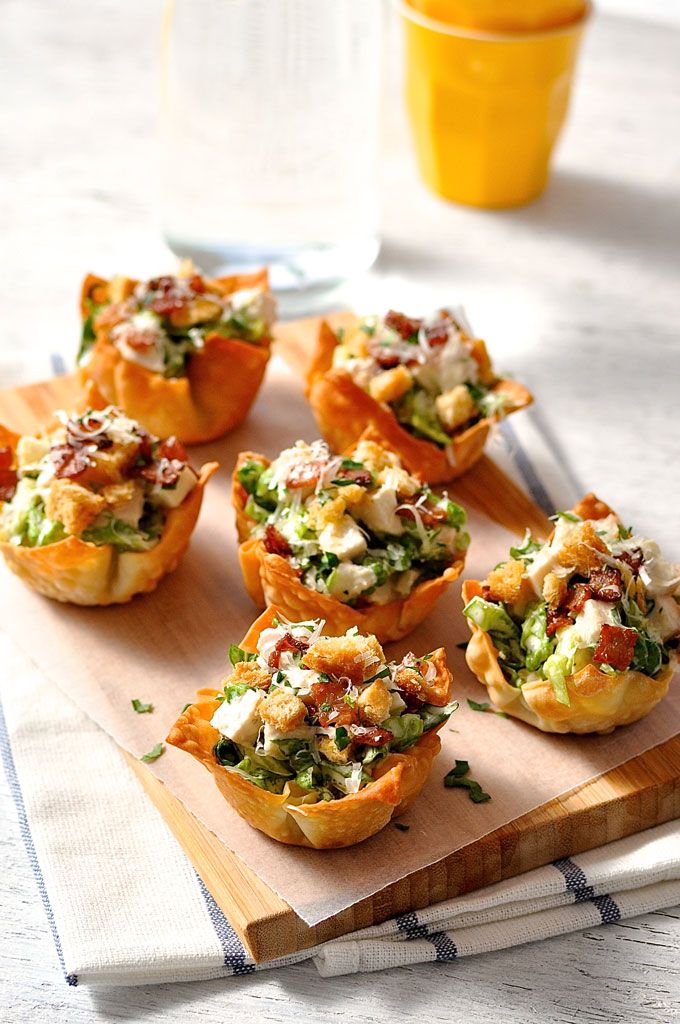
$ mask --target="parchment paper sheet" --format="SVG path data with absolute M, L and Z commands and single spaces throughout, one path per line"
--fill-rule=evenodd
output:
M 411 830 L 403 833 L 390 826 L 365 843 L 345 851 L 314 851 L 291 848 L 275 843 L 243 822 L 222 798 L 207 772 L 190 756 L 171 747 L 149 768 L 311 926 L 409 873 L 434 862 L 543 803 L 667 739 L 680 731 L 680 688 L 675 683 L 668 698 L 645 720 L 606 737 L 551 737 L 513 720 L 469 710 L 465 697 L 484 701 L 485 690 L 471 675 L 456 644 L 468 637 L 458 586 L 453 587 L 428 620 L 404 642 L 389 649 L 391 658 L 410 648 L 420 654 L 444 644 L 453 668 L 459 709 L 441 733 L 443 747 L 423 794 L 405 819 Z M 229 502 L 229 476 L 237 452 L 244 448 L 272 455 L 299 437 L 311 439 L 318 434 L 296 378 L 276 359 L 249 422 L 224 442 L 193 450 L 193 462 L 217 457 L 223 468 L 209 484 L 198 527 L 181 567 L 152 594 L 120 607 L 89 609 L 64 606 L 38 596 L 0 565 L 1 627 L 41 670 L 124 747 L 138 757 L 164 738 L 179 712 L 201 686 L 217 685 L 229 669 L 227 653 L 230 642 L 239 641 L 257 612 L 244 591 L 236 557 L 233 518 Z M 512 536 L 468 508 L 472 538 L 466 575 L 478 578 L 506 555 Z M 441 780 L 456 758 L 468 759 L 472 775 L 493 797 L 487 804 L 472 805 L 463 789 L 445 790 Z M 154 703 L 154 713 L 137 715 L 130 706 L 132 697 Z

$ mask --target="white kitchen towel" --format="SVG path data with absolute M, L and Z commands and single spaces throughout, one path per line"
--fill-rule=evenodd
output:
M 232 976 L 284 965 L 312 957 L 322 976 L 376 970 L 427 961 L 446 961 L 610 922 L 680 903 L 680 822 L 674 822 L 491 886 L 267 964 L 255 966 L 110 737 L 49 683 L 10 642 L 2 641 L 0 689 L 4 711 L 0 744 L 23 836 L 54 937 L 63 972 L 69 984 L 131 985 Z

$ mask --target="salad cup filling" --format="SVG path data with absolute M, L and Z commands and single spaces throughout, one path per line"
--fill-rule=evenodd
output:
M 469 541 L 465 511 L 445 494 L 437 494 L 405 470 L 395 454 L 372 441 L 361 440 L 349 457 L 333 456 L 324 441 L 301 442 L 282 452 L 270 465 L 260 456 L 249 456 L 240 462 L 236 475 L 247 497 L 243 511 L 248 521 L 251 535 L 260 538 L 267 552 L 286 558 L 307 588 L 356 608 L 384 604 L 407 597 L 420 582 L 440 576 L 449 565 L 462 560 Z
M 355 383 L 377 401 L 388 406 L 402 426 L 416 437 L 430 441 L 443 449 L 449 446 L 454 435 L 467 429 L 483 418 L 501 417 L 509 409 L 510 399 L 495 386 L 500 383 L 493 371 L 484 341 L 470 338 L 461 322 L 450 312 L 444 309 L 428 319 L 412 318 L 392 310 L 384 316 L 364 317 L 355 328 L 341 333 L 333 355 L 333 367 L 347 372 Z
M 268 345 L 270 338 L 270 329 L 275 317 L 275 301 L 264 286 L 231 290 L 219 279 L 208 279 L 187 263 L 178 276 L 168 275 L 137 283 L 125 277 L 113 278 L 103 293 L 99 283 L 95 282 L 83 298 L 84 319 L 78 361 L 81 366 L 87 365 L 94 344 L 102 334 L 124 359 L 167 378 L 183 377 L 193 354 L 202 350 L 210 335 L 238 339 L 254 345 Z
M 158 545 L 168 511 L 179 506 L 193 489 L 199 479 L 188 463 L 184 447 L 174 438 L 160 440 L 111 405 L 103 410 L 89 410 L 77 416 L 58 413 L 59 427 L 41 436 L 21 436 L 14 449 L 0 447 L 0 540 L 21 547 L 44 547 L 73 536 L 97 546 L 112 545 L 119 551 L 147 551 Z
M 226 680 L 210 723 L 221 735 L 213 750 L 215 760 L 226 771 L 240 776 L 262 790 L 307 797 L 307 802 L 332 801 L 360 791 L 380 775 L 379 767 L 390 753 L 403 752 L 446 721 L 458 705 L 450 702 L 451 681 L 443 648 L 421 658 L 408 654 L 399 663 L 387 662 L 376 637 L 361 635 L 355 627 L 340 637 L 321 636 L 324 620 L 292 623 L 274 615 L 271 625 L 259 634 L 256 652 L 250 653 L 234 644 L 229 651 L 234 671 Z
M 664 559 L 656 542 L 634 534 L 604 504 L 590 495 L 571 512 L 558 512 L 553 533 L 547 543 L 536 542 L 528 533 L 521 544 L 510 549 L 511 558 L 494 569 L 483 583 L 481 595 L 474 596 L 464 608 L 464 615 L 491 638 L 505 679 L 516 688 L 545 679 L 551 684 L 556 700 L 567 707 L 571 704 L 568 679 L 590 665 L 602 673 L 615 677 L 632 670 L 653 679 L 675 662 L 680 634 L 680 568 Z

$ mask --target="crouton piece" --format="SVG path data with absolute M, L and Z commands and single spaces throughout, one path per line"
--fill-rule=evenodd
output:
M 488 574 L 486 582 L 489 588 L 491 600 L 512 604 L 520 600 L 524 592 L 524 574 L 525 568 L 523 562 L 519 560 L 510 560 L 502 564 Z
M 495 383 L 497 378 L 493 370 L 492 365 L 485 342 L 481 339 L 471 339 L 468 343 L 470 349 L 470 353 L 477 363 L 479 368 L 479 379 L 481 383 L 489 386 Z
M 477 411 L 474 401 L 467 387 L 461 384 L 439 395 L 435 400 L 437 414 L 447 430 L 452 431 L 475 416 Z
M 249 686 L 267 689 L 271 683 L 271 674 L 254 662 L 249 662 L 243 661 L 237 663 L 233 672 L 226 681 L 230 683 L 242 683 Z
M 567 589 L 567 580 L 550 571 L 546 576 L 543 582 L 542 594 L 544 599 L 551 608 L 557 608 L 562 602 L 566 595 Z
M 93 492 L 68 479 L 55 479 L 51 485 L 46 504 L 46 515 L 51 520 L 61 522 L 66 532 L 72 535 L 79 535 L 90 526 L 107 505 L 104 497 Z
M 91 457 L 91 463 L 78 478 L 83 482 L 101 485 L 117 484 L 124 482 L 126 472 L 132 464 L 140 447 L 140 442 L 135 440 L 127 443 L 117 443 L 113 447 L 96 451 Z
M 415 495 L 421 488 L 422 484 L 419 480 L 412 476 L 404 468 L 391 466 L 382 470 L 378 475 L 378 483 L 393 490 L 399 495 L 403 497 L 410 497 Z
M 311 502 L 308 508 L 309 523 L 311 527 L 319 532 L 325 527 L 341 520 L 345 510 L 345 502 L 343 496 L 339 496 L 324 503 L 315 500 Z
M 276 689 L 266 697 L 260 706 L 260 714 L 263 721 L 269 725 L 279 734 L 284 734 L 296 731 L 303 723 L 308 710 L 302 700 L 295 695 L 282 689 Z
M 352 458 L 357 461 L 362 462 L 368 469 L 377 474 L 382 470 L 391 467 L 401 466 L 399 458 L 395 453 L 375 442 L 370 440 L 360 440 L 354 449 L 352 454 Z
M 587 575 L 602 564 L 599 552 L 606 553 L 608 549 L 589 521 L 576 525 L 566 538 L 563 547 L 557 552 L 557 561 L 561 566 L 569 568 L 582 575 Z
M 381 679 L 377 679 L 359 694 L 357 704 L 361 718 L 373 724 L 378 724 L 386 719 L 389 715 L 391 704 L 391 697 L 389 691 Z
M 425 695 L 424 691 L 425 681 L 421 673 L 414 668 L 402 665 L 398 668 L 394 678 L 394 682 L 398 689 L 405 693 L 420 699 L 425 699 Z
M 336 744 L 334 739 L 329 736 L 324 736 L 318 740 L 318 749 L 321 754 L 327 758 L 327 760 L 334 764 L 346 764 L 350 762 L 352 757 L 352 744 L 349 744 L 341 750 Z
M 390 403 L 402 397 L 412 387 L 412 377 L 408 369 L 402 364 L 382 372 L 370 380 L 369 387 L 369 393 L 378 402 Z
M 358 484 L 350 484 L 341 488 L 341 498 L 347 508 L 350 508 L 360 503 L 364 498 L 366 494 L 366 489 Z
M 606 518 L 610 515 L 615 515 L 610 507 L 604 502 L 597 498 L 595 494 L 591 492 L 581 499 L 573 509 L 574 513 L 584 520 L 596 520 Z
M 206 297 L 199 296 L 170 314 L 170 321 L 174 326 L 187 328 L 199 324 L 218 319 L 222 313 L 222 308 L 220 304 Z
M 339 678 L 348 677 L 354 685 L 361 684 L 365 678 L 374 675 L 379 665 L 385 661 L 381 646 L 374 636 L 353 635 L 337 637 L 321 637 L 312 644 L 303 657 L 304 667 Z
M 339 346 L 342 350 L 343 355 L 347 358 L 366 358 L 369 354 L 368 344 L 369 338 L 368 334 L 358 326 L 358 327 L 347 329 Z

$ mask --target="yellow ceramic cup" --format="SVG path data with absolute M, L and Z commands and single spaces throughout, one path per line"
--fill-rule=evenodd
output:
M 550 156 L 566 117 L 579 44 L 590 9 L 575 24 L 533 33 L 490 33 L 467 29 L 430 19 L 405 2 L 398 1 L 405 28 L 406 98 L 421 176 L 430 189 L 444 198 L 479 207 L 498 208 L 522 205 L 539 196 L 547 184 Z
M 407 0 L 415 10 L 428 17 L 448 24 L 486 32 L 534 32 L 565 25 L 582 19 L 588 8 L 588 0 Z

